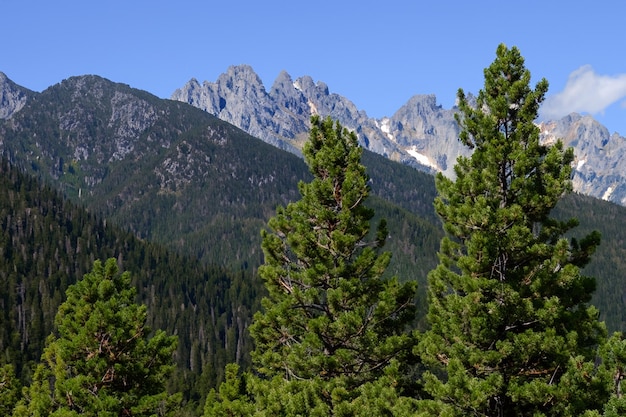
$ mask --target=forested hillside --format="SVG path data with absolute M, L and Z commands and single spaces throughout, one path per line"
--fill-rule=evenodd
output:
M 574 193 L 566 196 L 558 203 L 554 211 L 555 217 L 563 219 L 572 218 L 578 218 L 580 225 L 572 231 L 571 236 L 583 236 L 595 230 L 599 231 L 602 237 L 600 245 L 583 271 L 585 274 L 595 277 L 597 281 L 597 288 L 592 299 L 592 303 L 599 308 L 602 320 L 606 321 L 607 326 L 610 331 L 626 331 L 626 208 L 613 203 L 609 203 L 582 195 Z
M 123 268 L 131 273 L 134 285 L 138 288 L 138 301 L 148 306 L 148 324 L 155 329 L 163 329 L 180 337 L 176 358 L 178 366 L 170 385 L 185 392 L 191 400 L 196 401 L 222 379 L 225 363 L 236 362 L 246 367 L 249 362 L 250 342 L 246 329 L 254 312 L 258 310 L 262 284 L 252 272 L 257 267 L 230 269 L 211 265 L 166 249 L 163 245 L 138 239 L 132 233 L 65 199 L 53 188 L 22 172 L 3 159 L 0 174 L 0 203 L 3 222 L 0 248 L 3 254 L 0 275 L 5 283 L 1 289 L 3 306 L 1 346 L 9 363 L 13 364 L 23 380 L 29 380 L 32 365 L 39 360 L 46 337 L 50 334 L 55 313 L 65 295 L 65 289 L 90 270 L 94 260 L 115 257 Z M 384 212 L 390 226 L 390 236 L 387 248 L 394 251 L 394 260 L 389 272 L 402 278 L 418 276 L 423 286 L 426 274 L 434 262 L 433 254 L 439 235 L 436 227 L 404 209 L 374 197 L 371 201 L 379 219 Z M 249 227 L 241 230 L 254 242 L 260 237 L 260 228 Z M 252 244 L 245 241 L 231 243 L 239 250 L 246 250 Z M 211 246 L 221 246 L 221 238 L 205 236 Z M 425 302 L 423 298 L 418 304 L 423 317 Z M 231 254 L 222 244 L 221 250 Z
M 133 283 L 138 290 L 138 302 L 148 305 L 148 324 L 154 329 L 162 329 L 179 337 L 179 345 L 175 357 L 178 368 L 169 384 L 196 400 L 220 379 L 225 364 L 232 361 L 248 364 L 249 340 L 245 330 L 251 315 L 257 308 L 260 287 L 248 272 L 232 273 L 222 268 L 203 264 L 193 258 L 176 254 L 160 245 L 143 241 L 78 206 L 63 199 L 57 191 L 22 173 L 3 159 L 0 165 L 0 251 L 3 255 L 0 259 L 0 298 L 3 307 L 0 319 L 0 345 L 5 363 L 12 364 L 23 381 L 29 381 L 33 363 L 38 362 L 47 336 L 52 332 L 54 317 L 68 287 L 90 270 L 94 261 L 111 257 L 116 258 L 120 266 L 131 273 Z

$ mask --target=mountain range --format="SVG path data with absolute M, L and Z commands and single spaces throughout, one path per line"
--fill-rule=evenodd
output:
M 427 273 L 436 263 L 436 253 L 442 230 L 432 205 L 436 193 L 432 174 L 438 170 L 449 174 L 454 152 L 463 152 L 455 136 L 454 111 L 438 107 L 434 96 L 415 96 L 390 119 L 372 120 L 345 98 L 329 92 L 328 87 L 305 76 L 295 81 L 283 71 L 268 94 L 249 66 L 233 66 L 214 83 L 192 81 L 172 95 L 177 100 L 165 100 L 140 90 L 93 75 L 71 77 L 39 93 L 19 86 L 0 73 L 0 152 L 13 164 L 58 188 L 66 197 L 142 239 L 158 243 L 205 263 L 253 272 L 262 261 L 259 232 L 277 207 L 299 198 L 297 183 L 310 177 L 306 166 L 297 154 L 307 136 L 305 130 L 311 113 L 329 115 L 356 131 L 366 149 L 362 158 L 371 178 L 372 202 L 378 215 L 387 218 L 391 235 L 387 248 L 394 253 L 391 270 L 405 279 L 417 279 L 423 291 Z M 588 116 L 572 115 L 557 122 L 543 123 L 544 140 L 554 140 L 547 132 L 565 132 L 564 141 L 580 150 L 574 184 L 592 199 L 562 207 L 563 216 L 582 218 L 581 222 L 601 230 L 613 247 L 600 257 L 618 269 L 626 253 L 619 231 L 611 227 L 626 220 L 619 210 L 594 202 L 600 189 L 605 200 L 614 200 L 623 190 L 620 159 L 609 165 L 600 165 L 607 153 L 614 159 L 624 138 L 614 135 L 607 139 L 608 131 Z M 626 298 L 610 303 L 615 327 L 621 327 L 620 305 L 626 304 Z M 623 290 L 618 282 L 610 282 L 620 290 L 603 291 L 606 297 L 621 297 Z M 180 101 L 184 90 L 189 101 L 206 104 L 203 109 Z M 601 213 L 612 213 L 607 225 L 599 221 Z M 262 138 L 257 138 L 234 125 L 238 123 Z M 603 181 L 612 181 L 612 193 L 603 188 Z M 408 132 L 421 133 L 422 140 L 412 139 Z M 427 154 L 439 155 L 427 160 Z
M 469 150 L 458 141 L 459 129 L 454 117 L 457 108 L 445 109 L 438 105 L 435 95 L 415 95 L 391 116 L 380 119 L 370 118 L 347 98 L 331 92 L 324 82 L 314 82 L 310 75 L 294 79 L 284 71 L 279 74 L 268 92 L 253 68 L 247 65 L 230 66 L 215 82 L 191 80 L 172 94 L 171 99 L 186 102 L 235 125 L 256 137 L 281 148 L 297 153 L 307 135 L 311 113 L 330 116 L 357 133 L 362 147 L 385 157 L 427 172 L 442 172 L 449 177 L 454 175 L 453 168 L 458 155 L 469 155 Z M 563 118 L 539 123 L 543 141 L 549 142 L 559 138 L 569 147 L 573 147 L 576 157 L 573 182 L 575 191 L 626 206 L 626 138 L 616 133 L 612 134 L 591 116 L 573 113 Z
M 298 199 L 298 182 L 311 179 L 307 167 L 297 154 L 307 135 L 305 129 L 311 112 L 347 120 L 349 114 L 364 121 L 362 126 L 352 127 L 368 147 L 361 158 L 372 181 L 368 206 L 387 220 L 389 235 L 386 247 L 393 255 L 388 274 L 418 282 L 418 314 L 415 325 L 419 328 L 425 309 L 426 274 L 437 264 L 437 251 L 443 232 L 432 205 L 436 192 L 432 173 L 453 161 L 442 150 L 438 165 L 426 166 L 401 150 L 409 143 L 390 139 L 380 126 L 392 133 L 399 125 L 370 119 L 344 98 L 330 93 L 327 87 L 306 77 L 296 82 L 285 73 L 271 95 L 282 98 L 283 110 L 276 110 L 259 83 L 253 89 L 243 75 L 224 81 L 220 95 L 205 93 L 225 113 L 218 116 L 178 100 L 165 100 L 140 90 L 93 75 L 71 77 L 38 93 L 15 84 L 0 72 L 0 152 L 10 164 L 10 173 L 17 169 L 58 192 L 72 204 L 96 217 L 97 230 L 109 231 L 113 225 L 127 234 L 102 245 L 111 247 L 96 253 L 90 238 L 80 236 L 100 233 L 71 220 L 80 216 L 53 215 L 38 207 L 46 197 L 25 195 L 9 216 L 0 217 L 0 251 L 9 249 L 18 262 L 0 262 L 0 277 L 13 279 L 0 296 L 8 320 L 19 316 L 23 325 L 10 337 L 0 335 L 0 349 L 8 343 L 19 350 L 23 339 L 52 332 L 53 309 L 68 285 L 101 253 L 120 259 L 137 274 L 138 297 L 154 312 L 150 323 L 179 336 L 178 367 L 197 395 L 218 382 L 225 363 L 234 361 L 246 366 L 252 342 L 245 330 L 258 306 L 264 290 L 255 270 L 261 263 L 260 232 L 279 206 Z M 558 218 L 576 217 L 581 221 L 574 237 L 599 229 L 604 241 L 584 272 L 597 278 L 598 285 L 593 300 L 610 330 L 626 330 L 626 245 L 626 207 L 577 193 L 567 196 L 554 212 Z M 430 134 L 456 129 L 452 110 L 437 108 L 434 96 L 416 96 L 398 116 L 404 132 L 409 130 L 409 121 L 420 116 Z M 223 119 L 227 113 L 238 116 L 261 136 L 266 120 L 259 113 L 272 118 L 274 139 L 261 140 Z M 13 182 L 4 203 L 20 200 L 26 181 L 19 178 Z M 37 332 L 28 327 L 39 322 L 25 318 L 23 311 L 40 312 L 44 319 Z M 49 230 L 57 230 L 59 237 L 41 241 L 38 247 L 31 247 L 28 239 L 47 236 Z M 27 353 L 30 360 L 38 357 L 43 339 Z M 438 147 L 426 141 L 413 153 L 426 156 L 425 149 Z M 40 306 L 18 304 L 22 287 L 27 299 Z M 79 251 L 83 260 L 78 268 L 61 267 L 77 260 Z M 240 96 L 256 106 L 236 108 Z M 284 91 L 294 83 L 297 87 L 291 97 Z M 309 97 L 317 97 L 304 107 L 297 103 Z M 45 291 L 52 293 L 56 304 L 46 301 Z M 30 222 L 44 219 L 43 226 L 29 226 Z M 63 265 L 55 266 L 60 253 L 64 255 Z M 27 278 L 23 266 L 34 265 Z M 54 280 L 47 279 L 46 270 L 55 272 Z M 259 81 L 248 66 L 245 74 Z M 146 250 L 139 242 L 157 245 Z M 591 157 L 583 164 L 579 167 L 592 166 Z M 598 145 L 585 144 L 590 153 Z M 394 148 L 394 153 L 373 151 Z
M 38 358 L 45 340 L 34 342 L 35 336 L 50 334 L 55 311 L 68 285 L 76 281 L 84 269 L 57 266 L 59 252 L 76 263 L 77 254 L 93 262 L 94 257 L 113 255 L 142 276 L 136 281 L 139 299 L 153 312 L 151 323 L 179 336 L 177 359 L 181 374 L 210 389 L 219 379 L 227 362 L 247 363 L 251 341 L 245 330 L 258 306 L 264 287 L 254 272 L 262 260 L 260 232 L 279 206 L 298 199 L 298 182 L 311 178 L 302 158 L 257 139 L 238 128 L 188 104 L 159 98 L 152 94 L 92 75 L 67 78 L 39 93 L 20 87 L 4 76 L 0 83 L 4 117 L 0 120 L 0 153 L 9 164 L 11 173 L 18 171 L 55 191 L 94 217 L 103 231 L 116 227 L 142 242 L 148 242 L 190 260 L 186 267 L 157 249 L 154 257 L 127 235 L 119 244 L 98 250 L 79 234 L 89 232 L 87 225 L 71 222 L 77 215 L 51 217 L 38 207 L 44 197 L 23 195 L 25 180 L 12 181 L 5 203 L 14 203 L 9 212 L 0 209 L 0 254 L 9 250 L 13 257 L 0 264 L 0 277 L 7 286 L 0 296 L 7 319 L 0 318 L 0 328 L 12 337 L 0 336 L 0 349 L 26 361 Z M 388 273 L 419 281 L 424 289 L 425 275 L 436 263 L 435 253 L 442 233 L 432 207 L 435 190 L 432 176 L 366 151 L 362 157 L 371 178 L 372 194 L 368 202 L 379 217 L 386 217 L 391 235 L 386 248 L 395 254 Z M 47 229 L 59 230 L 60 237 L 33 246 L 30 242 L 48 234 Z M 21 341 L 30 338 L 30 349 L 18 355 L 15 350 L 25 349 Z M 46 219 L 45 225 L 29 227 L 30 221 Z M 420 292 L 420 307 L 423 318 L 425 291 Z M 203 273 L 205 266 L 221 273 Z M 13 317 L 21 317 L 19 329 L 13 322 Z M 194 384 L 192 391 L 208 393 Z M 20 375 L 29 373 L 23 366 L 18 369 Z M 21 265 L 37 265 L 27 271 Z M 21 287 L 28 296 L 20 298 Z M 44 261 L 56 266 L 48 269 Z M 30 320 L 31 315 L 45 320 Z

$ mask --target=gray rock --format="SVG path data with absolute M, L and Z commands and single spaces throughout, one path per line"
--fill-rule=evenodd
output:
M 557 121 L 545 122 L 540 125 L 544 139 L 549 142 L 561 137 L 564 145 L 574 148 L 575 156 L 575 168 L 573 180 L 574 189 L 578 192 L 622 205 L 626 205 L 626 151 L 626 138 L 615 133 L 611 135 L 607 129 L 589 115 L 584 116 L 574 113 Z
M 22 109 L 26 103 L 30 94 L 34 94 L 33 92 L 17 85 L 9 79 L 4 73 L 0 72 L 0 119 L 6 119 L 10 117 L 15 113 Z
M 444 109 L 437 104 L 435 95 L 415 95 L 392 116 L 379 119 L 369 118 L 365 111 L 360 110 L 347 98 L 331 92 L 324 82 L 316 82 L 308 75 L 294 80 L 286 71 L 280 72 L 268 94 L 261 81 L 250 66 L 231 66 L 215 83 L 204 82 L 201 86 L 194 78 L 172 95 L 172 99 L 183 101 L 205 110 L 267 142 L 297 154 L 308 134 L 310 116 L 314 114 L 331 117 L 356 133 L 362 146 L 388 158 L 428 172 L 442 172 L 448 176 L 453 176 L 456 159 L 461 155 L 469 155 L 471 151 L 458 141 L 459 128 L 454 118 L 455 109 Z M 540 124 L 543 140 L 549 142 L 561 137 L 566 146 L 573 147 L 577 158 L 573 182 L 576 191 L 626 206 L 626 177 L 621 173 L 626 172 L 626 139 L 616 134 L 609 135 L 608 130 L 591 117 L 573 114 L 558 120 Z M 476 99 L 469 93 L 467 97 L 470 103 Z

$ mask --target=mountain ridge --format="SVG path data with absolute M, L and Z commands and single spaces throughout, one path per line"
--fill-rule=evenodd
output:
M 302 159 L 262 141 L 200 109 L 178 101 L 160 99 L 146 92 L 96 76 L 90 75 L 69 78 L 39 93 L 32 93 L 25 107 L 0 123 L 0 148 L 13 163 L 54 183 L 70 198 L 116 222 L 122 223 L 141 238 L 155 240 L 174 248 L 185 248 L 199 258 L 256 265 L 260 256 L 258 232 L 251 237 L 244 234 L 250 227 L 259 231 L 278 204 L 285 205 L 298 197 L 297 182 L 308 177 L 308 171 Z M 434 195 L 432 177 L 402 165 L 380 174 L 383 159 L 372 154 L 363 157 L 371 161 L 369 169 L 373 192 L 386 198 L 412 195 L 402 208 L 433 219 L 431 202 L 418 196 Z M 234 243 L 246 239 L 254 250 L 249 253 L 241 252 Z M 201 237 L 211 229 L 215 240 L 223 240 L 221 245 L 211 245 Z M 387 179 L 387 175 L 397 175 L 398 179 Z
M 390 117 L 369 118 L 366 112 L 357 108 L 349 99 L 330 91 L 328 85 L 319 80 L 316 84 L 309 75 L 294 79 L 285 71 L 280 72 L 268 92 L 250 65 L 230 66 L 214 83 L 206 81 L 201 84 L 194 79 L 172 93 L 171 99 L 187 102 L 239 127 L 256 137 L 296 154 L 308 129 L 308 120 L 313 113 L 337 119 L 344 126 L 356 132 L 363 147 L 390 159 L 429 173 L 442 172 L 449 177 L 454 175 L 453 168 L 458 156 L 471 153 L 458 140 L 459 129 L 454 118 L 455 108 L 445 109 L 437 103 L 434 95 L 414 95 Z M 556 136 L 562 138 L 565 146 L 573 146 L 576 156 L 573 184 L 576 191 L 626 206 L 626 162 L 622 157 L 626 152 L 626 139 L 616 133 L 610 135 L 606 128 L 590 116 L 573 113 L 556 121 L 539 122 L 543 141 L 550 141 Z

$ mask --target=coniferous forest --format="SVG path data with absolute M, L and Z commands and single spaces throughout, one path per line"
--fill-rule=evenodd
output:
M 179 177 L 152 189 L 146 171 L 118 161 L 116 171 L 104 172 L 101 195 L 82 196 L 77 161 L 64 161 L 58 149 L 41 152 L 41 157 L 28 164 L 18 156 L 36 148 L 7 149 L 0 163 L 0 413 L 15 416 L 618 416 L 626 414 L 621 388 L 626 358 L 624 289 L 626 208 L 571 193 L 572 152 L 560 144 L 543 145 L 533 122 L 549 85 L 543 78 L 533 86 L 519 49 L 499 45 L 475 105 L 459 90 L 460 140 L 474 152 L 458 159 L 455 178 L 435 178 L 362 150 L 355 135 L 337 122 L 315 115 L 303 150 L 304 161 L 238 134 L 227 154 L 218 154 L 224 143 L 213 136 L 205 143 L 212 158 L 203 174 L 220 171 L 220 180 L 206 181 L 187 195 Z M 181 122 L 182 142 L 157 152 L 191 156 L 192 137 L 231 129 L 184 105 L 168 103 L 164 112 Z M 149 140 L 175 141 L 164 125 L 157 125 Z M 261 165 L 278 166 L 287 173 L 279 179 L 265 177 Z M 50 119 L 39 120 L 39 133 L 59 137 Z M 52 178 L 42 166 L 47 151 L 57 155 Z M 57 188 L 59 178 L 77 185 Z M 205 194 L 200 204 L 187 196 Z M 0 125 L 0 132 L 9 132 L 9 124 Z M 59 98 L 69 92 L 54 90 Z

